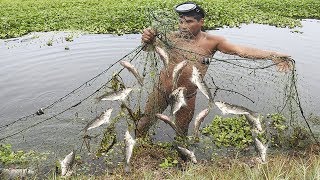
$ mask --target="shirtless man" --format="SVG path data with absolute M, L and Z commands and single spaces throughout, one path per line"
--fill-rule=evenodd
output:
M 276 52 L 263 50 L 232 44 L 223 37 L 214 35 L 201 31 L 204 21 L 205 13 L 201 7 L 194 3 L 190 2 L 186 2 L 176 6 L 175 10 L 179 15 L 179 32 L 174 33 L 174 47 L 179 47 L 179 49 L 174 49 L 169 50 L 170 60 L 168 68 L 161 71 L 159 81 L 159 87 L 154 89 L 153 93 L 149 97 L 144 111 L 145 116 L 141 118 L 138 124 L 136 136 L 138 137 L 142 137 L 146 135 L 150 127 L 155 123 L 156 119 L 154 115 L 156 113 L 162 113 L 170 103 L 170 98 L 169 96 L 172 91 L 172 73 L 176 64 L 186 59 L 190 61 L 183 70 L 178 81 L 178 87 L 186 87 L 187 91 L 186 95 L 187 105 L 181 108 L 176 114 L 176 125 L 183 136 L 187 136 L 189 124 L 194 116 L 194 113 L 197 88 L 190 80 L 192 73 L 192 66 L 197 67 L 203 78 L 208 68 L 208 64 L 203 61 L 205 57 L 212 57 L 217 50 L 227 54 L 236 55 L 244 58 L 263 59 L 272 59 L 274 63 L 278 63 L 277 67 L 279 71 L 288 71 L 292 66 L 289 56 Z M 142 42 L 150 45 L 154 43 L 156 38 L 155 33 L 152 29 L 148 28 L 143 30 L 142 38 Z M 181 49 L 187 50 L 183 52 Z M 186 53 L 191 51 L 194 53 Z

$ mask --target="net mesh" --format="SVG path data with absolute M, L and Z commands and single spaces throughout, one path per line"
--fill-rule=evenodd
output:
M 189 127 L 189 135 L 192 136 L 193 122 L 196 115 L 205 108 L 210 108 L 210 113 L 205 119 L 204 124 L 209 123 L 215 115 L 222 115 L 221 111 L 198 89 L 191 82 L 193 67 L 198 69 L 212 96 L 212 101 L 221 101 L 243 106 L 265 117 L 269 114 L 279 113 L 285 116 L 289 124 L 300 124 L 307 127 L 310 133 L 314 136 L 302 109 L 296 84 L 297 79 L 294 64 L 292 71 L 285 73 L 277 71 L 277 63 L 269 59 L 249 59 L 217 52 L 213 55 L 207 50 L 197 46 L 192 35 L 176 33 L 178 22 L 173 14 L 161 11 L 150 11 L 148 15 L 151 26 L 157 33 L 156 41 L 153 46 L 140 45 L 99 74 L 81 85 L 63 97 L 30 115 L 22 117 L 7 124 L 0 124 L 0 141 L 14 142 L 19 141 L 21 146 L 28 147 L 31 142 L 37 142 L 39 151 L 45 151 L 55 149 L 56 153 L 54 159 L 60 159 L 71 150 L 95 152 L 98 156 L 104 155 L 111 151 L 121 152 L 124 145 L 123 141 L 124 133 L 128 128 L 132 135 L 138 131 L 138 124 L 142 117 L 148 117 L 153 126 L 152 130 L 155 134 L 156 139 L 165 140 L 167 136 L 171 139 L 175 133 L 170 126 L 164 124 L 155 117 L 155 113 L 161 113 L 173 119 L 178 127 Z M 173 84 L 174 69 L 183 59 L 187 63 L 183 68 L 177 79 L 177 87 L 185 86 L 186 90 L 185 94 L 187 103 L 191 103 L 189 107 L 184 107 L 176 113 L 177 117 L 171 114 L 175 102 L 170 95 L 174 89 Z M 108 108 L 112 108 L 111 123 L 107 126 L 102 126 L 93 130 L 85 130 L 86 125 L 92 120 L 96 118 Z M 129 88 L 133 89 L 123 101 L 103 100 L 108 94 L 122 91 Z M 132 72 L 119 63 L 123 61 L 129 62 L 136 68 L 139 75 L 143 80 L 142 85 Z M 157 47 L 163 49 L 170 59 L 168 65 L 164 64 L 162 54 L 155 51 Z M 122 159 L 123 155 L 112 158 Z

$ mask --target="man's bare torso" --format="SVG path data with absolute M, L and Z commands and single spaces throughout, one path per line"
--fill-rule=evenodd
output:
M 209 35 L 205 32 L 201 32 L 201 36 L 197 38 L 193 38 L 189 39 L 179 37 L 175 37 L 169 38 L 173 44 L 173 48 L 168 51 L 169 57 L 170 59 L 169 64 L 168 71 L 162 70 L 160 77 L 160 83 L 166 92 L 169 93 L 172 91 L 172 75 L 174 67 L 180 62 L 187 59 L 188 63 L 187 66 L 183 69 L 178 82 L 178 87 L 182 86 L 187 88 L 187 96 L 196 92 L 197 87 L 191 83 L 190 79 L 192 75 L 192 67 L 194 66 L 199 69 L 202 76 L 204 76 L 207 70 L 209 65 L 203 61 L 205 58 L 209 58 L 213 56 L 216 50 L 216 47 L 219 41 L 215 36 Z

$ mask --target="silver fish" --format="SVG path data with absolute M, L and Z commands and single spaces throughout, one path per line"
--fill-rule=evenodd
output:
M 257 130 L 261 132 L 263 131 L 261 126 L 261 122 L 260 124 L 262 116 L 258 115 L 257 116 L 252 113 L 249 114 L 246 114 L 244 115 L 245 117 Z
M 130 172 L 130 168 L 129 165 L 133 150 L 134 146 L 136 142 L 136 141 L 131 135 L 128 130 L 127 130 L 125 134 L 125 138 L 126 154 L 126 165 L 125 170 L 126 172 Z
M 100 99 L 104 101 L 106 100 L 111 101 L 115 101 L 117 100 L 124 101 L 126 98 L 130 93 L 133 89 L 131 88 L 126 88 L 126 89 L 119 91 L 104 95 L 99 98 Z
M 186 90 L 186 88 L 184 87 L 180 87 L 176 89 L 170 94 L 170 98 L 171 97 L 174 99 L 172 109 L 172 113 L 174 116 L 179 109 L 180 111 L 180 108 L 185 106 L 187 105 L 185 96 Z
M 194 66 L 193 65 L 192 77 L 190 79 L 191 82 L 196 85 L 199 89 L 206 97 L 210 102 L 213 100 L 212 95 L 207 85 L 206 85 L 205 81 L 202 80 L 199 70 Z
M 129 62 L 125 61 L 120 61 L 120 64 L 124 67 L 128 69 L 136 78 L 141 86 L 143 86 L 143 79 L 140 75 L 136 68 Z
M 156 53 L 158 53 L 160 57 L 160 58 L 163 62 L 165 68 L 167 69 L 169 62 L 169 58 L 166 52 L 160 47 L 156 46 L 155 49 Z
M 216 101 L 215 104 L 222 112 L 224 114 L 231 114 L 240 115 L 253 113 L 252 111 L 244 107 L 232 104 L 230 104 L 226 102 Z
M 85 128 L 86 131 L 92 129 L 93 129 L 102 125 L 102 124 L 109 123 L 109 122 L 111 115 L 111 114 L 113 110 L 112 108 L 109 108 L 107 109 L 103 112 L 101 113 L 99 117 L 95 118 L 93 121 L 89 122 Z
M 8 179 L 24 179 L 28 177 L 26 176 L 29 176 L 34 175 L 34 171 L 33 171 L 29 169 L 19 169 L 11 168 L 7 169 L 3 168 L 4 169 L 0 168 L 0 180 L 1 178 Z
M 187 156 L 195 165 L 197 162 L 197 160 L 195 155 L 194 152 L 182 147 L 178 146 L 178 150 L 184 155 Z
M 266 158 L 268 145 L 264 145 L 257 137 L 254 137 L 255 144 L 257 149 L 258 149 L 260 157 L 261 157 L 262 162 L 266 162 Z
M 199 138 L 199 132 L 200 124 L 204 121 L 205 117 L 209 114 L 209 108 L 207 108 L 203 110 L 196 116 L 194 123 L 194 136 L 195 138 Z
M 187 61 L 185 60 L 183 61 L 182 61 L 175 66 L 173 72 L 172 76 L 173 78 L 172 83 L 173 81 L 173 88 L 174 90 L 177 86 L 177 83 L 181 73 L 183 69 L 187 64 Z
M 60 162 L 61 168 L 61 175 L 64 176 L 66 175 L 68 171 L 70 171 L 74 163 L 75 157 L 75 151 L 73 151 L 67 155 L 64 159 L 64 160 Z
M 165 122 L 165 123 L 170 125 L 176 132 L 179 132 L 175 123 L 167 116 L 163 114 L 158 114 L 160 113 L 156 114 L 156 117 L 161 120 Z

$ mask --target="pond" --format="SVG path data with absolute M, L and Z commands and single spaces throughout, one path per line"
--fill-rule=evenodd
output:
M 0 126 L 5 125 L 22 117 L 36 112 L 39 108 L 47 106 L 70 92 L 101 72 L 140 45 L 140 34 L 118 36 L 114 35 L 102 35 L 85 34 L 74 32 L 48 32 L 46 33 L 33 33 L 20 38 L 0 40 Z M 306 114 L 312 113 L 319 116 L 320 102 L 319 92 L 320 88 L 320 65 L 319 61 L 320 38 L 318 34 L 320 27 L 320 21 L 314 20 L 302 20 L 303 28 L 288 29 L 255 24 L 243 25 L 239 28 L 224 28 L 217 30 L 209 31 L 209 33 L 224 36 L 231 42 L 258 48 L 282 52 L 291 56 L 296 62 L 297 71 L 299 80 L 298 87 L 301 97 L 301 102 Z M 85 126 L 86 121 L 75 121 L 67 118 L 63 119 L 58 117 L 52 119 L 47 123 L 41 124 L 7 140 L 7 142 L 12 143 L 14 148 L 21 149 L 34 149 L 42 151 L 52 151 L 58 154 L 65 154 L 76 145 L 82 144 L 79 138 L 79 130 Z M 13 133 L 19 129 L 41 121 L 42 120 L 26 120 L 19 124 L 1 129 L 0 138 Z M 165 133 L 173 134 L 168 125 L 159 124 L 165 127 Z M 110 77 L 113 72 L 109 72 L 103 77 Z M 198 100 L 197 109 L 202 110 Z M 87 107 L 88 112 L 97 111 Z M 78 97 L 72 97 L 70 103 Z M 159 139 L 171 139 L 168 137 L 163 137 Z M 72 37 L 70 41 L 65 37 Z

